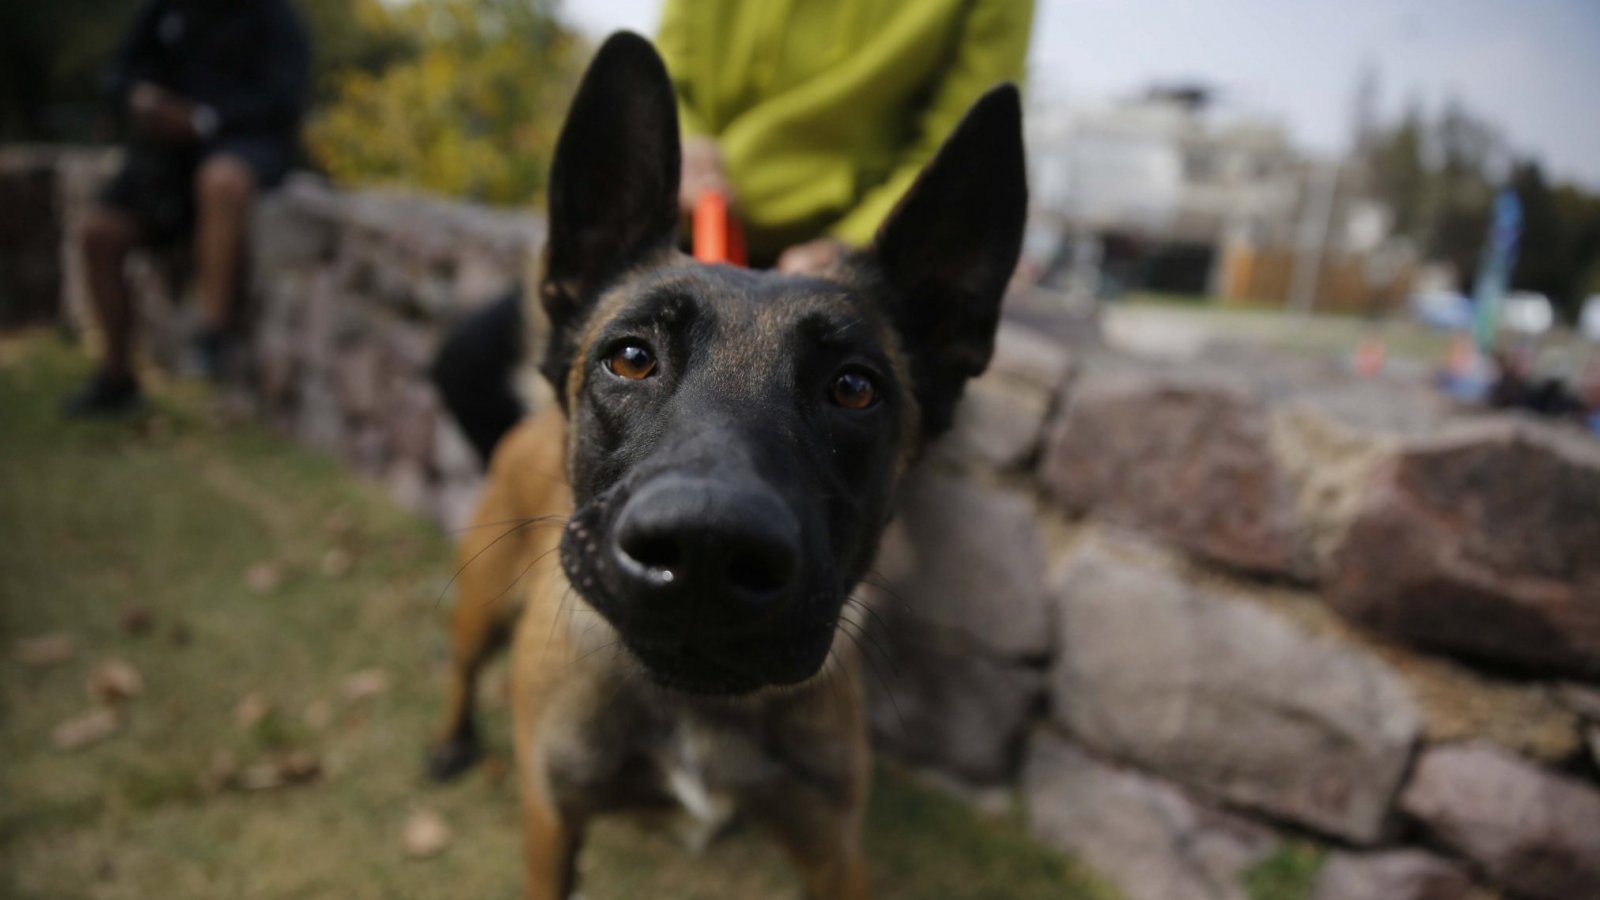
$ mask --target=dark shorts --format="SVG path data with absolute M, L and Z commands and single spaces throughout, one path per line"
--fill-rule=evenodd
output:
M 188 237 L 193 230 L 195 217 L 195 177 L 202 161 L 218 155 L 228 155 L 242 160 L 254 174 L 258 188 L 267 189 L 280 184 L 296 160 L 293 146 L 280 140 L 235 137 L 221 139 L 202 148 L 190 149 L 134 145 L 129 148 L 124 166 L 102 189 L 100 200 L 106 205 L 129 214 L 138 223 L 141 241 L 154 245 L 168 244 Z

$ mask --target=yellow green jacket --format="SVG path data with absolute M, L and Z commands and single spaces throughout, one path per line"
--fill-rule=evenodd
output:
M 1033 12 L 1033 0 L 666 0 L 658 43 L 674 82 L 684 134 L 716 136 L 746 229 L 753 258 L 769 258 L 790 244 L 828 233 L 852 245 L 864 245 L 971 103 L 993 84 L 1022 77 Z

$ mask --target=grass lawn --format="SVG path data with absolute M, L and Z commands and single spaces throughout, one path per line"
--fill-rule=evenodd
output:
M 1184 344 L 1223 340 L 1257 344 L 1296 356 L 1347 357 L 1363 339 L 1381 336 L 1390 355 L 1430 366 L 1444 362 L 1451 337 L 1396 315 L 1374 320 L 1358 315 L 1321 313 L 1307 317 L 1279 308 L 1243 303 L 1229 303 L 1211 298 L 1184 295 L 1136 294 L 1105 307 L 1107 330 L 1114 337 L 1123 332 L 1137 339 L 1151 331 L 1178 332 Z
M 509 740 L 503 700 L 490 708 L 485 728 L 502 759 L 445 788 L 421 779 L 422 750 L 439 708 L 445 654 L 443 589 L 451 571 L 448 539 L 339 467 L 253 425 L 227 423 L 210 413 L 203 392 L 180 386 L 164 391 L 146 420 L 121 425 L 64 423 L 56 414 L 57 397 L 85 376 L 88 362 L 47 337 L 0 338 L 0 896 L 8 898 L 509 898 L 520 886 L 515 790 L 502 762 Z M 1114 895 L 1072 861 L 1034 845 L 1014 820 L 987 820 L 885 766 L 871 808 L 868 843 L 880 898 L 990 898 L 1110 898 Z M 756 834 L 737 834 L 693 859 L 664 836 L 619 819 L 597 829 L 582 861 L 585 898 L 755 898 L 800 896 L 778 851 Z M 56 747 L 57 726 L 96 708 L 85 685 L 98 666 L 114 658 L 138 670 L 143 690 L 119 705 L 117 733 L 74 751 Z M 408 858 L 402 837 L 409 815 L 423 809 L 447 823 L 450 841 L 431 858 Z M 309 783 L 247 791 L 235 783 L 272 780 L 274 759 L 315 759 L 322 773 Z M 69 659 L 42 665 L 21 642 L 47 634 L 69 635 L 76 648 Z M 504 696 L 497 672 L 485 681 L 488 700 Z

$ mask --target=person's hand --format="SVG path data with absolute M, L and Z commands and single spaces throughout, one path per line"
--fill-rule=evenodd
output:
M 789 247 L 779 256 L 776 267 L 778 271 L 792 274 L 815 275 L 822 274 L 833 268 L 848 252 L 848 246 L 834 238 L 820 238 Z
M 195 106 L 193 102 L 153 84 L 142 82 L 134 86 L 129 96 L 129 113 L 135 133 L 142 138 L 163 143 L 187 143 L 196 139 L 194 120 Z
M 683 143 L 679 198 L 680 212 L 686 216 L 692 216 L 699 197 L 708 190 L 720 191 L 732 206 L 734 199 L 730 186 L 727 181 L 720 150 L 714 138 L 700 136 L 687 138 Z

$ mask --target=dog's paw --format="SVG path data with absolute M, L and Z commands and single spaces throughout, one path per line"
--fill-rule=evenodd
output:
M 426 762 L 427 774 L 433 780 L 441 783 L 450 781 L 465 773 L 480 759 L 482 752 L 478 740 L 471 736 L 458 736 L 439 742 L 430 750 Z

